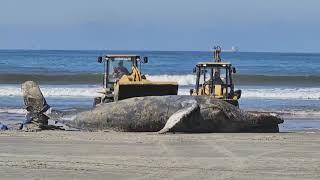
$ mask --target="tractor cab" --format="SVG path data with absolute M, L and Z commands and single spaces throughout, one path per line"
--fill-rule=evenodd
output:
M 124 75 L 129 75 L 133 73 L 135 71 L 139 71 L 140 73 L 141 63 L 141 56 L 135 55 L 108 55 L 104 56 L 99 56 L 98 58 L 98 62 L 100 63 L 104 63 L 104 72 L 103 87 L 106 88 L 111 89 L 114 87 L 114 83 L 115 83 Z M 148 57 L 143 57 L 143 63 L 147 63 L 148 61 Z
M 112 102 L 121 100 L 133 97 L 154 96 L 177 95 L 178 90 L 178 86 L 177 82 L 151 81 L 146 78 L 141 72 L 141 63 L 148 63 L 148 58 L 135 55 L 121 55 L 118 54 L 114 55 L 107 55 L 98 57 L 98 63 L 104 63 L 103 89 L 99 91 L 98 90 L 99 96 L 94 98 L 94 106 L 99 104 Z
M 234 90 L 233 78 L 233 74 L 236 73 L 236 69 L 232 65 L 231 63 L 227 62 L 221 62 L 220 53 L 222 49 L 217 49 L 214 56 L 215 62 L 199 62 L 193 70 L 194 73 L 196 73 L 196 82 L 195 89 L 190 89 L 190 94 L 195 96 L 200 95 L 210 96 L 218 99 L 222 99 L 236 106 L 239 106 L 238 100 L 241 96 L 241 90 Z

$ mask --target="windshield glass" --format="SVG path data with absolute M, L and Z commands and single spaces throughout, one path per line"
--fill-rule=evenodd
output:
M 113 79 L 119 79 L 124 75 L 129 75 L 131 73 L 132 61 L 128 60 L 114 60 L 109 62 L 109 74 L 110 80 Z
M 205 84 L 203 83 L 210 84 L 211 84 L 211 80 L 213 84 L 226 84 L 226 69 L 222 68 L 214 69 L 216 68 L 203 68 L 202 67 L 201 72 L 200 84 Z M 220 77 L 219 75 L 220 73 Z

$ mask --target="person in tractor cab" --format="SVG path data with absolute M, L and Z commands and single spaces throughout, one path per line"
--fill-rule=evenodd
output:
M 221 79 L 219 71 L 216 71 L 214 74 L 213 84 L 217 84 L 222 85 L 223 84 L 223 80 Z
M 114 67 L 114 74 L 118 77 L 120 77 L 125 74 L 128 75 L 129 73 L 128 69 L 127 68 L 123 66 L 123 61 L 119 61 L 118 66 L 116 67 Z

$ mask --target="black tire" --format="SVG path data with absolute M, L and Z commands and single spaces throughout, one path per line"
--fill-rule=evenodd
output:
M 95 97 L 93 103 L 93 107 L 97 107 L 95 106 L 101 103 L 101 97 Z
M 113 100 L 108 98 L 105 98 L 103 101 L 103 103 L 108 103 L 113 102 Z

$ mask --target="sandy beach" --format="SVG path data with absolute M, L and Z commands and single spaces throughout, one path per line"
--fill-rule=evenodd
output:
M 281 0 L 261 1 L 249 0 L 159 1 L 141 0 L 137 1 L 123 0 L 57 0 L 53 1 L 27 0 L 0 0 L 0 180 L 50 180 L 63 179 L 86 180 L 97 179 L 124 180 L 164 180 L 168 179 L 195 180 L 209 179 L 248 180 L 320 180 L 320 8 L 320 0 Z
M 239 134 L 174 134 L 158 135 L 150 133 L 89 132 L 74 132 L 52 131 L 32 132 L 32 133 L 8 131 L 0 133 L 0 179 L 320 179 L 320 132 L 296 132 L 292 133 L 264 134 L 243 133 Z

